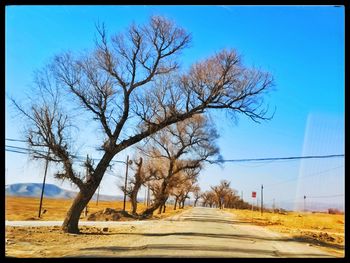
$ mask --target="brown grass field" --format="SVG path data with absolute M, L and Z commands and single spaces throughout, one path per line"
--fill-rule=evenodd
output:
M 271 230 L 290 235 L 296 239 L 327 250 L 338 257 L 344 257 L 344 236 L 345 230 L 344 225 L 345 219 L 344 215 L 338 215 L 322 213 L 309 213 L 287 212 L 287 214 L 283 214 L 264 212 L 262 216 L 259 211 L 242 210 L 232 209 L 225 209 L 225 211 L 231 212 L 241 220 L 265 227 Z M 6 220 L 14 221 L 15 220 L 63 220 L 72 200 L 44 198 L 42 211 L 47 211 L 38 219 L 39 198 L 9 197 L 8 195 L 5 200 L 5 214 Z M 41 244 L 43 236 L 47 237 L 50 242 L 56 245 L 65 238 L 71 243 L 71 235 L 66 235 L 60 231 L 60 227 L 6 227 L 6 248 L 12 255 L 21 257 L 28 254 L 23 252 L 27 247 L 29 250 L 28 244 L 36 243 Z M 88 215 L 106 208 L 111 208 L 122 211 L 123 201 L 99 201 L 98 206 L 95 201 L 91 201 L 88 206 Z M 183 211 L 189 208 L 173 210 L 173 206 L 169 205 L 165 213 L 159 214 L 156 210 L 152 219 L 158 219 L 170 216 Z M 84 232 L 96 232 L 100 233 L 100 229 L 92 227 L 82 227 Z M 141 212 L 146 206 L 142 203 L 138 203 L 138 212 Z M 130 203 L 126 201 L 126 210 L 130 212 Z M 81 219 L 83 221 L 87 220 L 83 212 Z M 23 240 L 23 250 L 20 245 Z M 120 220 L 129 220 L 122 217 Z
M 274 231 L 291 235 L 297 240 L 305 241 L 313 245 L 320 246 L 340 256 L 344 256 L 344 249 L 345 219 L 344 214 L 311 213 L 293 212 L 288 212 L 285 214 L 266 212 L 262 214 L 258 211 L 231 209 L 224 209 L 227 211 L 232 213 L 242 220 L 258 225 L 266 227 Z
M 38 218 L 38 213 L 40 201 L 40 198 L 22 197 L 16 197 L 6 196 L 5 201 L 5 219 L 10 221 L 21 220 L 37 220 L 48 221 L 53 220 L 55 221 L 64 220 L 66 214 L 73 200 L 63 199 L 57 199 L 43 198 L 42 211 L 46 210 L 47 211 Z M 99 201 L 97 206 L 96 201 L 91 201 L 88 205 L 88 215 L 106 208 L 112 208 L 118 210 L 122 210 L 123 206 L 123 201 Z M 166 211 L 166 212 L 159 215 L 157 210 L 154 212 L 153 219 L 158 219 L 173 215 L 179 212 L 183 211 L 183 209 L 178 209 L 174 211 L 172 205 L 168 205 Z M 145 203 L 138 203 L 138 207 L 137 212 L 140 212 L 145 209 Z M 126 201 L 126 211 L 130 211 L 131 207 L 130 202 Z M 82 222 L 86 220 L 86 218 L 83 211 L 81 218 Z M 125 218 L 121 218 L 122 221 Z M 188 207 L 183 208 L 187 209 Z

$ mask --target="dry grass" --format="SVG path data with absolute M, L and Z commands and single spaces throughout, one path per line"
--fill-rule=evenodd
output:
M 43 214 L 42 214 L 40 219 L 38 217 L 38 212 L 40 200 L 39 198 L 22 197 L 16 197 L 6 196 L 5 201 L 5 214 L 6 220 L 14 221 L 16 220 L 41 220 L 45 221 L 56 220 L 54 221 L 64 220 L 66 214 L 73 200 L 61 199 L 57 199 L 43 198 L 42 213 L 45 209 L 47 211 Z M 102 210 L 106 208 L 112 208 L 118 210 L 122 210 L 123 206 L 123 201 L 99 201 L 97 206 L 96 201 L 91 201 L 88 205 L 88 215 L 95 212 Z M 157 219 L 162 218 L 173 215 L 182 211 L 184 209 L 174 211 L 171 206 L 167 206 L 166 212 L 159 215 L 157 210 L 154 213 L 153 219 Z M 140 212 L 144 210 L 146 206 L 142 203 L 139 202 L 137 212 Z M 130 202 L 126 202 L 126 211 L 131 211 L 131 206 Z M 83 211 L 81 219 L 82 221 L 86 220 Z M 185 207 L 186 210 L 189 207 Z
M 340 215 L 321 213 L 308 213 L 290 212 L 283 214 L 264 212 L 263 215 L 258 211 L 231 209 L 224 209 L 236 215 L 240 219 L 258 225 L 267 227 L 272 230 L 275 231 L 288 234 L 292 236 L 297 240 L 302 241 L 331 250 L 336 253 L 344 254 L 344 235 L 345 231 L 344 226 L 345 219 L 344 215 Z

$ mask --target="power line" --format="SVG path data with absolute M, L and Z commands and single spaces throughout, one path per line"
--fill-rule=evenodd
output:
M 7 151 L 15 153 L 28 154 L 27 152 L 23 152 L 15 150 L 7 149 L 4 150 Z
M 301 156 L 283 157 L 279 157 L 263 158 L 245 159 L 240 159 L 222 160 L 218 160 L 214 162 L 245 162 L 264 161 L 270 161 L 287 160 L 306 159 L 310 159 L 329 158 L 344 157 L 344 154 L 335 154 L 331 155 L 323 155 L 305 156 Z
M 26 140 L 14 139 L 9 138 L 5 138 L 5 140 L 9 141 L 22 142 L 28 142 Z
M 335 154 L 331 155 L 320 155 L 304 156 L 300 156 L 280 157 L 260 158 L 242 159 L 234 159 L 220 160 L 210 161 L 214 163 L 227 162 L 241 162 L 270 161 L 291 160 L 305 159 L 309 159 L 330 158 L 343 157 L 346 155 L 342 154 Z M 18 139 L 5 138 L 5 140 L 11 141 L 28 142 L 23 140 Z M 24 150 L 29 150 L 29 149 L 18 147 L 12 146 L 8 146 L 11 147 L 16 148 L 20 148 Z M 79 158 L 84 158 L 85 160 L 85 157 L 79 156 L 73 156 Z M 114 161 L 116 162 L 120 162 L 125 163 L 124 161 Z M 95 159 L 93 160 L 97 160 L 99 159 Z
M 9 148 L 11 149 L 5 149 L 5 151 L 16 152 L 24 154 L 26 154 L 34 152 L 34 150 L 22 147 L 7 145 L 4 146 Z M 77 155 L 72 155 L 73 158 L 80 159 L 80 161 L 85 162 L 86 158 L 86 157 L 81 156 Z M 110 162 L 123 163 L 125 164 L 125 161 L 117 160 L 113 160 Z M 45 151 L 41 150 L 35 150 L 35 152 L 47 153 Z M 91 158 L 91 160 L 98 161 L 100 161 L 100 159 L 95 158 Z M 21 152 L 18 150 L 23 151 Z M 27 152 L 23 152 L 24 151 L 26 151 Z

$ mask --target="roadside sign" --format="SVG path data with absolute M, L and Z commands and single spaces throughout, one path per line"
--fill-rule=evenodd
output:
M 252 198 L 256 198 L 256 192 L 252 192 Z

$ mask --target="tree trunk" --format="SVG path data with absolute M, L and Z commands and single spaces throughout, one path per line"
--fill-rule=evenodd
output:
M 163 209 L 163 213 L 165 213 L 166 209 L 166 205 L 164 203 Z
M 161 214 L 163 206 L 163 204 L 159 206 L 158 214 Z
M 78 234 L 79 230 L 78 225 L 81 214 L 86 206 L 93 196 L 97 189 L 102 179 L 104 173 L 114 155 L 110 154 L 105 154 L 96 168 L 94 174 L 92 174 L 84 185 L 83 189 L 81 189 L 75 198 L 70 208 L 67 213 L 62 226 L 62 230 L 65 232 Z
M 174 210 L 176 210 L 177 203 L 178 199 L 178 197 L 176 197 L 174 206 Z
M 155 210 L 159 208 L 159 206 L 160 206 L 164 205 L 169 196 L 169 195 L 166 190 L 167 190 L 168 183 L 171 178 L 173 174 L 172 173 L 174 165 L 174 162 L 172 161 L 171 160 L 168 171 L 168 176 L 164 180 L 162 183 L 161 189 L 159 195 L 159 196 L 151 206 L 152 207 L 150 207 L 143 211 L 142 216 L 143 218 L 147 218 L 151 216 Z
M 135 183 L 134 188 L 130 196 L 131 203 L 132 207 L 132 214 L 135 215 L 137 210 L 137 198 L 139 190 L 141 186 L 141 184 L 136 184 Z
M 135 182 L 134 187 L 132 191 L 130 196 L 132 208 L 132 214 L 135 215 L 136 215 L 137 207 L 137 198 L 139 190 L 140 189 L 142 185 L 141 174 L 142 163 L 143 161 L 141 157 L 139 163 L 136 163 L 138 167 L 137 173 L 135 175 Z
M 197 201 L 198 203 L 199 198 L 196 198 L 194 203 L 194 207 L 196 207 Z
M 72 204 L 66 215 L 65 219 L 62 226 L 63 231 L 65 232 L 78 234 L 79 232 L 78 224 L 81 214 L 93 195 L 95 191 L 91 189 L 90 191 L 80 191 L 77 195 Z M 96 186 L 95 190 L 98 188 Z
M 155 200 L 155 201 L 150 207 L 143 211 L 142 216 L 144 218 L 146 218 L 152 216 L 154 211 L 158 209 L 162 204 L 163 202 L 160 200 Z

